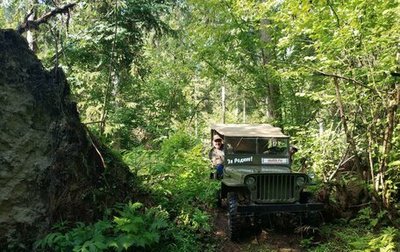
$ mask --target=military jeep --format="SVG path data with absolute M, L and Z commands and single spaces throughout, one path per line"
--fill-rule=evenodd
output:
M 308 174 L 291 172 L 291 155 L 289 143 L 289 137 L 283 134 L 280 128 L 265 124 L 256 125 L 242 124 L 218 124 L 211 127 L 211 136 L 217 134 L 223 137 L 224 151 L 225 156 L 222 182 L 218 195 L 218 202 L 225 200 L 228 208 L 228 233 L 232 240 L 237 239 L 243 229 L 263 216 L 278 213 L 308 213 L 322 210 L 323 204 L 309 202 L 310 193 L 305 192 L 306 186 L 311 182 Z

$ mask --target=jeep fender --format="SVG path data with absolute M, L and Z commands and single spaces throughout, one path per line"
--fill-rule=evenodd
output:
M 237 193 L 244 192 L 248 193 L 248 189 L 245 185 L 241 184 L 233 183 L 229 184 L 229 180 L 227 184 L 225 178 L 222 182 L 221 180 L 221 197 L 226 199 L 228 192 L 239 192 Z

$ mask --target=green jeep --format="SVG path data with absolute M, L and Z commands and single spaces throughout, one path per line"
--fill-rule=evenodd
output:
M 324 204 L 318 203 L 310 203 L 308 198 L 311 194 L 304 191 L 307 185 L 311 182 L 309 176 L 303 173 L 296 173 L 291 171 L 291 156 L 289 142 L 289 137 L 283 134 L 280 128 L 265 124 L 256 125 L 242 124 L 218 124 L 211 127 L 211 136 L 219 135 L 223 137 L 224 151 L 225 157 L 223 175 L 221 182 L 221 189 L 218 196 L 218 203 L 227 198 L 229 235 L 232 240 L 237 239 L 244 226 L 248 226 L 251 220 L 255 221 L 266 215 L 273 213 L 308 213 L 322 210 Z

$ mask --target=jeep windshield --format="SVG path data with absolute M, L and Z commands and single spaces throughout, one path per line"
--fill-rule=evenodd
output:
M 224 140 L 226 154 L 263 154 L 284 156 L 288 156 L 288 139 L 282 138 L 258 138 L 236 137 L 232 137 L 226 136 Z
M 289 166 L 289 137 L 283 134 L 280 128 L 272 126 L 268 124 L 257 125 L 243 124 L 221 124 L 212 126 L 212 134 L 217 133 L 224 137 L 225 165 L 253 165 L 260 166 L 280 165 Z

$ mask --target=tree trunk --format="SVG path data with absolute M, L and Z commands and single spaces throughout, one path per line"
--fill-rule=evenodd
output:
M 378 174 L 380 186 L 382 189 L 382 200 L 385 207 L 389 207 L 390 202 L 390 198 L 388 197 L 387 190 L 388 189 L 386 184 L 385 177 L 388 163 L 388 159 L 390 152 L 392 148 L 392 143 L 394 128 L 396 124 L 396 112 L 398 108 L 400 101 L 400 90 L 399 85 L 393 85 L 393 94 L 391 99 L 389 98 L 386 121 L 387 121 L 387 125 L 385 131 L 383 145 L 383 149 L 382 158 L 380 162 Z
M 32 51 L 36 53 L 37 49 L 36 39 L 34 30 L 28 30 L 27 33 L 27 39 L 29 46 L 29 47 Z M 32 6 L 32 9 L 33 13 L 28 17 L 28 21 L 31 21 L 35 20 L 36 16 L 36 10 L 35 6 L 39 3 L 38 2 L 37 0 L 30 0 L 30 4 L 28 5 Z
M 268 121 L 278 121 L 281 119 L 281 115 L 279 106 L 280 94 L 280 90 L 279 85 L 272 80 L 268 75 L 268 71 L 265 71 L 266 74 L 263 79 L 266 85 L 266 117 Z M 265 48 L 271 41 L 271 36 L 267 33 L 266 28 L 271 22 L 267 19 L 261 19 L 261 28 L 260 32 L 261 40 L 264 45 L 261 50 L 262 58 L 262 64 L 265 68 L 269 63 L 271 57 L 272 59 L 272 52 L 267 52 L 269 51 Z
M 225 93 L 225 87 L 223 84 L 221 87 L 221 96 L 222 112 L 222 123 L 225 123 L 226 111 L 226 106 L 225 102 L 226 104 Z
M 350 156 L 354 155 L 354 169 L 358 171 L 359 174 L 362 178 L 363 174 L 363 173 L 360 169 L 360 160 L 358 156 L 355 141 L 348 127 L 347 120 L 345 113 L 344 107 L 340 91 L 339 83 L 338 78 L 334 77 L 334 81 L 336 96 L 337 105 L 339 110 L 341 122 L 346 136 L 346 141 L 349 145 L 349 150 Z
M 100 122 L 101 120 L 100 127 L 100 134 L 103 134 L 105 130 L 109 108 L 110 103 L 115 84 L 117 83 L 114 70 L 115 68 L 114 63 L 115 65 L 115 58 L 117 58 L 117 56 L 115 52 L 117 37 L 118 30 L 117 17 L 118 2 L 116 0 L 115 4 L 114 17 L 114 30 L 112 46 L 110 53 L 110 59 L 109 66 L 108 79 L 106 85 L 103 102 L 103 109 L 101 115 Z

